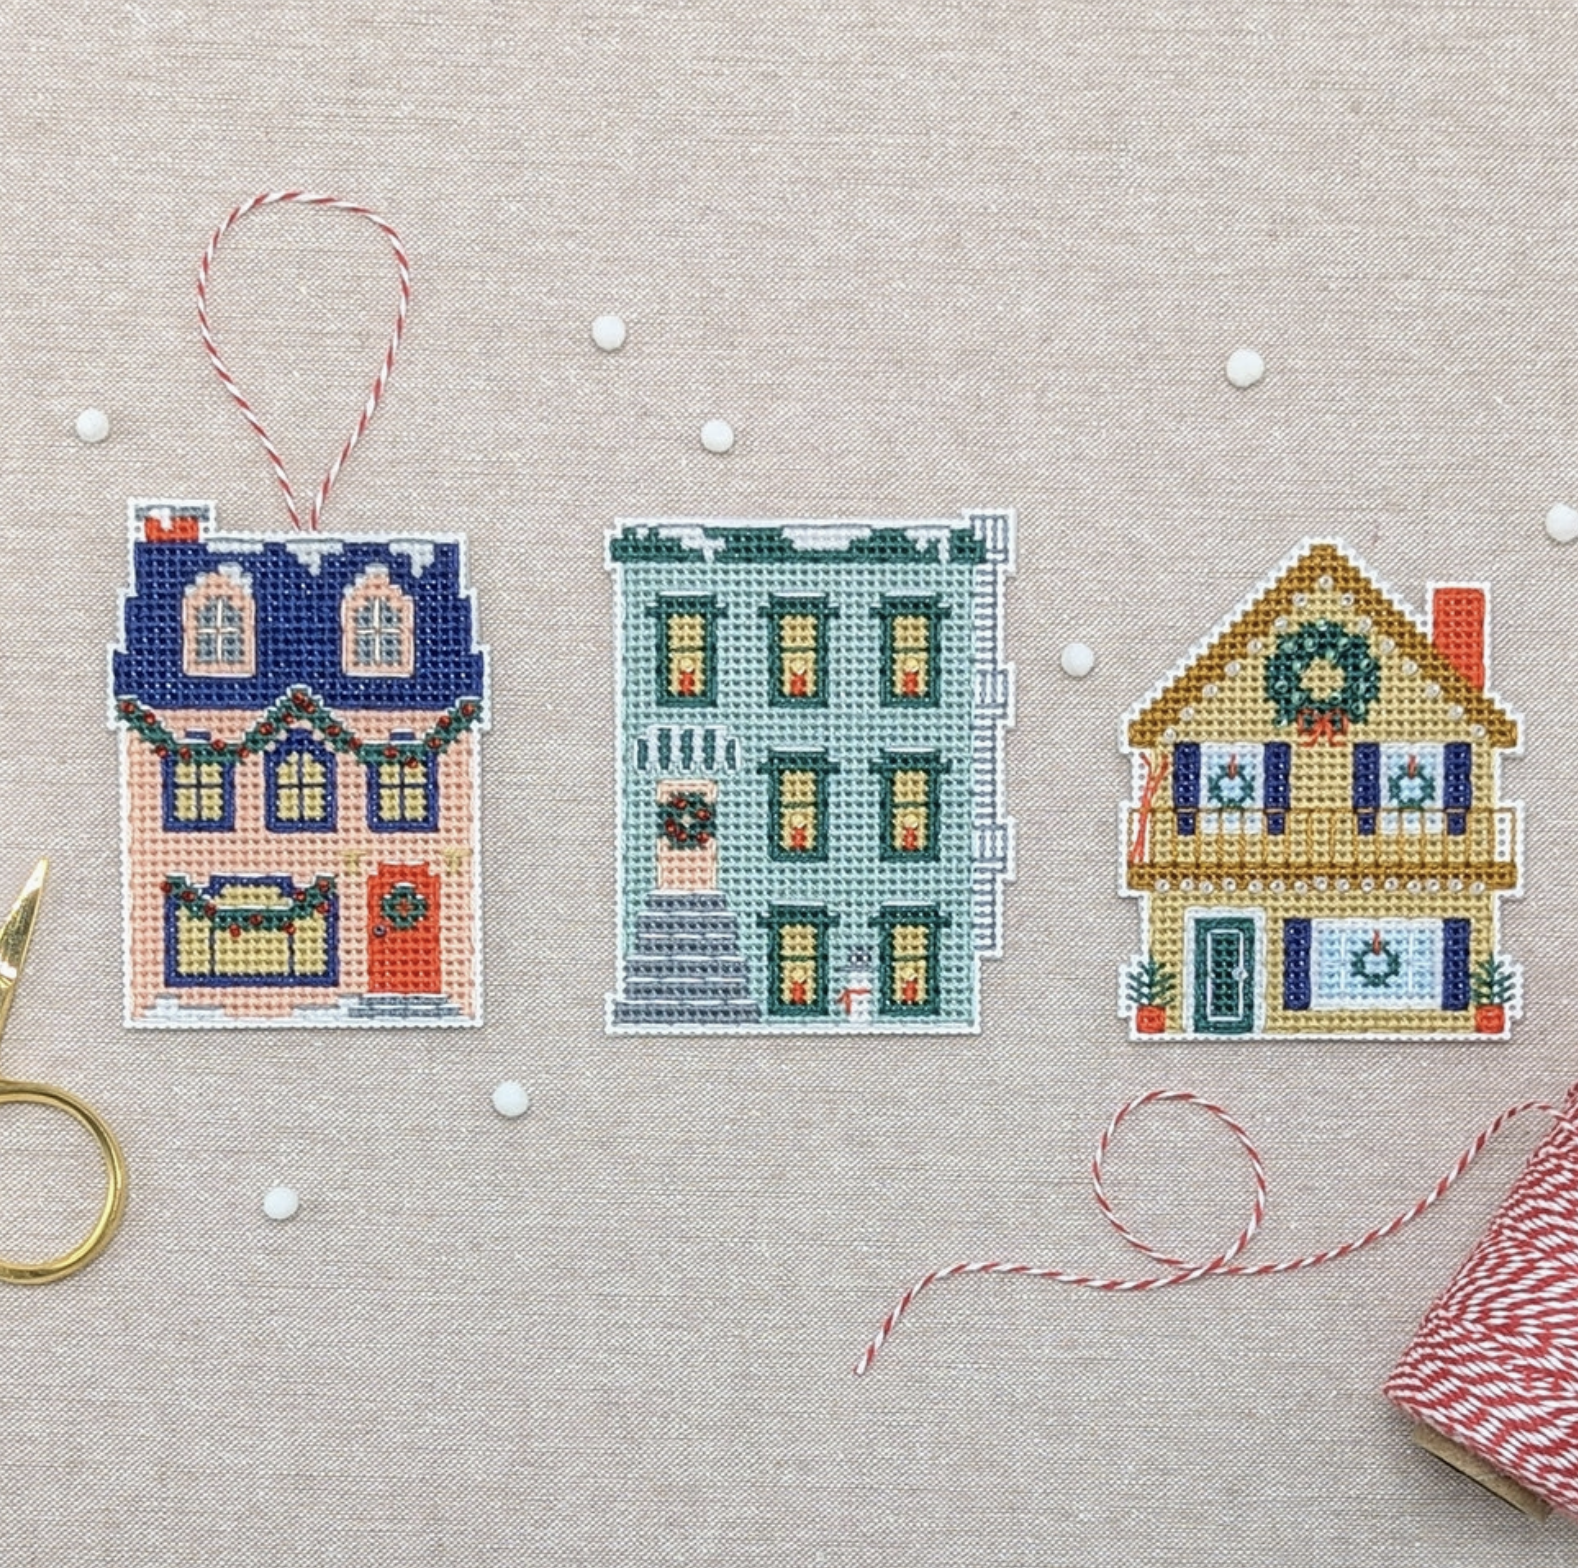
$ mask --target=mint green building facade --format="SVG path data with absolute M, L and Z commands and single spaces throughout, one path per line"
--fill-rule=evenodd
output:
M 1000 951 L 1002 884 L 1011 875 L 1012 826 L 1004 811 L 1002 746 L 1012 707 L 1012 673 L 1002 657 L 1002 588 L 1013 558 L 1013 515 L 982 510 L 951 521 L 753 523 L 657 519 L 624 523 L 608 536 L 619 650 L 619 972 L 607 1019 L 614 1032 L 973 1031 L 979 1027 L 979 961 Z

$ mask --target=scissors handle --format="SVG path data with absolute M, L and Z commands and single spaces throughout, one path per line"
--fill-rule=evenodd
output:
M 69 1092 L 51 1085 L 0 1079 L 0 1105 L 23 1103 L 55 1108 L 72 1117 L 91 1134 L 105 1162 L 107 1186 L 103 1205 L 88 1235 L 70 1250 L 54 1258 L 37 1262 L 22 1262 L 0 1259 L 0 1283 L 39 1284 L 62 1278 L 84 1267 L 107 1245 L 118 1227 L 125 1207 L 127 1174 L 124 1156 L 112 1131 L 90 1107 Z

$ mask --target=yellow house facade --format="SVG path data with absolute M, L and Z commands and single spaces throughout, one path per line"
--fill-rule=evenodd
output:
M 1521 889 L 1522 807 L 1501 800 L 1501 758 L 1520 749 L 1520 721 L 1485 689 L 1487 592 L 1482 586 L 1433 587 L 1428 620 L 1401 603 L 1336 542 L 1307 542 L 1123 721 L 1122 743 L 1133 763 L 1133 793 L 1122 814 L 1122 889 L 1139 901 L 1142 946 L 1123 976 L 1121 1008 L 1135 1036 L 1504 1037 L 1520 1006 L 1519 970 L 1500 951 L 1500 902 Z

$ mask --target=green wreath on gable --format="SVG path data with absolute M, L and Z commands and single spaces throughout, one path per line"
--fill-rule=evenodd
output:
M 429 904 L 425 897 L 410 883 L 396 883 L 383 894 L 379 906 L 382 917 L 395 930 L 410 930 L 419 924 L 429 913 Z
M 1264 676 L 1265 695 L 1275 709 L 1277 725 L 1294 725 L 1302 732 L 1318 739 L 1322 734 L 1334 741 L 1352 725 L 1364 722 L 1371 704 L 1378 699 L 1382 671 L 1366 637 L 1335 622 L 1321 620 L 1304 623 L 1279 638 L 1276 649 L 1266 662 Z M 1337 692 L 1319 697 L 1304 684 L 1308 670 L 1317 660 L 1331 664 L 1341 673 L 1344 682 Z

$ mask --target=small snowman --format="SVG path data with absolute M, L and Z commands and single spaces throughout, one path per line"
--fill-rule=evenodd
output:
M 836 1000 L 846 1024 L 857 1026 L 870 1023 L 872 1013 L 872 956 L 869 950 L 855 947 L 849 951 L 844 988 Z

